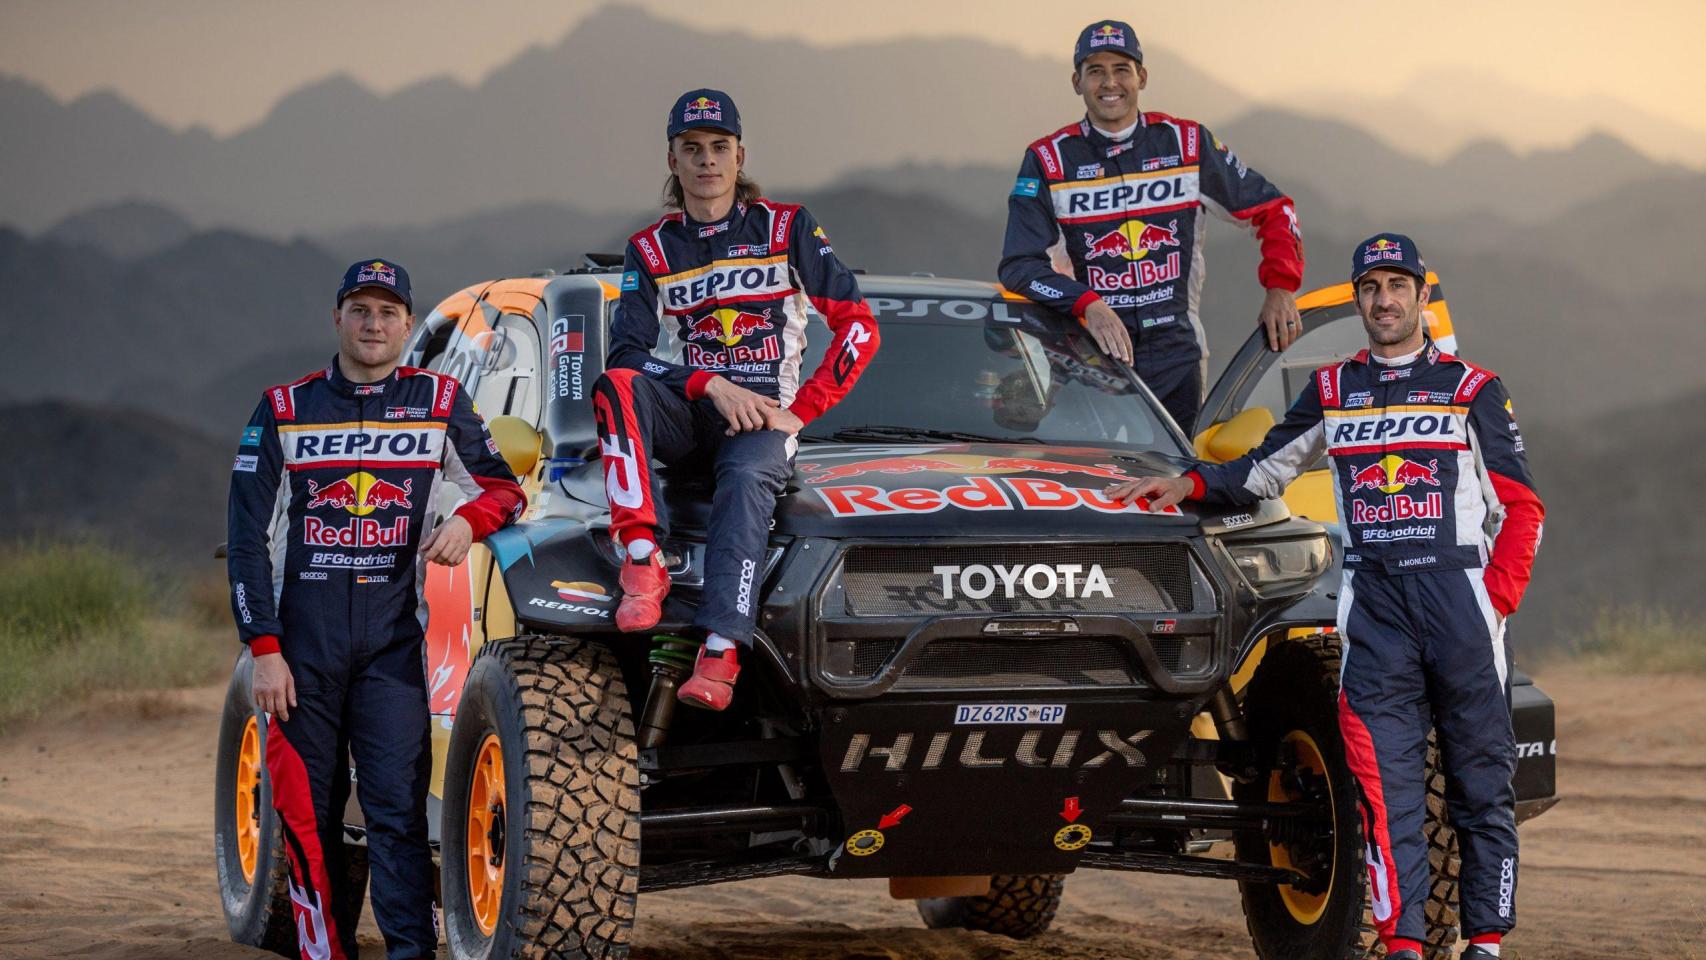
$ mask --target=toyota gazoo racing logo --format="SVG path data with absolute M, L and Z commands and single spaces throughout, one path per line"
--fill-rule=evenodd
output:
M 1066 480 L 1116 482 L 1131 479 L 1120 467 L 1108 463 L 1084 464 L 1026 456 L 991 457 L 949 453 L 891 456 L 833 464 L 806 461 L 800 468 L 834 517 L 854 517 L 928 513 L 950 508 L 972 511 L 1089 509 L 1105 513 L 1141 513 L 1182 515 L 1177 505 L 1157 511 L 1144 500 L 1128 503 L 1108 499 L 1099 489 L 1074 486 Z M 964 476 L 964 483 L 938 487 L 889 488 L 863 484 L 828 485 L 837 481 L 872 475 L 901 475 L 944 472 Z M 1016 476 L 1041 473 L 1050 477 Z
M 1164 246 L 1179 247 L 1177 218 L 1173 218 L 1165 227 L 1135 219 L 1125 221 L 1118 227 L 1099 236 L 1089 232 L 1083 233 L 1087 247 L 1086 260 L 1108 257 L 1117 257 L 1132 260 L 1142 259 L 1150 252 Z
M 1385 523 L 1418 519 L 1439 519 L 1444 516 L 1443 491 L 1421 491 L 1424 495 L 1418 499 L 1403 492 L 1413 486 L 1440 488 L 1438 459 L 1431 459 L 1425 464 L 1392 453 L 1351 474 L 1350 495 L 1365 490 L 1387 494 L 1384 501 L 1351 500 L 1351 523 L 1356 524 Z
M 956 595 L 975 600 L 983 600 L 998 594 L 1001 598 L 1011 600 L 1025 596 L 1038 600 L 1051 599 L 1059 595 L 1069 599 L 1088 598 L 1098 596 L 1113 600 L 1112 586 L 1101 564 L 1002 564 L 934 565 L 931 572 L 939 578 L 943 600 L 954 600 Z
M 387 524 L 368 516 L 375 511 L 396 508 L 412 510 L 412 479 L 405 479 L 400 486 L 363 471 L 357 471 L 335 481 L 322 485 L 311 479 L 307 481 L 306 510 L 343 508 L 354 517 L 340 527 L 311 514 L 304 518 L 304 542 L 309 545 L 355 547 L 398 546 L 407 543 L 410 520 L 408 515 L 399 516 Z

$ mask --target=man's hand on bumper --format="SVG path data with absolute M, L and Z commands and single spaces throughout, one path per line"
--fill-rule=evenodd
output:
M 1171 478 L 1139 478 L 1110 485 L 1104 488 L 1103 495 L 1117 502 L 1146 501 L 1150 509 L 1163 509 L 1176 505 L 1189 495 L 1193 487 L 1191 480 L 1186 477 Z
M 468 521 L 461 517 L 453 514 L 428 536 L 421 546 L 420 553 L 425 560 L 447 566 L 457 565 L 465 559 L 472 542 L 472 531 Z
M 1258 319 L 1259 324 L 1266 329 L 1269 348 L 1276 352 L 1282 351 L 1290 346 L 1302 332 L 1300 315 L 1292 292 L 1279 288 L 1272 288 L 1267 291 Z

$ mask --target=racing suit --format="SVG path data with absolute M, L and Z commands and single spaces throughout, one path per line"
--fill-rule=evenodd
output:
M 1252 230 L 1262 246 L 1258 277 L 1262 287 L 1297 291 L 1304 273 L 1304 256 L 1293 203 L 1200 124 L 1158 113 L 1143 113 L 1131 135 L 1115 140 L 1084 119 L 1036 141 L 1026 150 L 1011 197 L 999 280 L 1007 290 L 1081 319 L 1091 303 L 1101 298 L 1122 318 L 1133 340 L 1135 371 L 1184 430 L 1191 431 L 1203 398 L 1207 353 L 1199 311 L 1207 221 L 1201 209 Z
M 594 399 L 614 535 L 620 540 L 632 532 L 665 531 L 666 517 L 657 498 L 649 462 L 706 461 L 715 477 L 702 598 L 694 625 L 744 644 L 751 644 L 763 557 L 776 498 L 790 474 L 796 441 L 777 430 L 756 430 L 725 436 L 727 424 L 705 392 L 717 375 L 778 402 L 808 424 L 850 391 L 879 346 L 878 328 L 852 274 L 837 258 L 825 234 L 803 207 L 761 200 L 735 206 L 724 220 L 703 225 L 675 212 L 632 236 L 627 246 L 620 302 L 611 326 L 607 371 L 595 386 Z M 801 382 L 809 306 L 821 313 L 834 338 L 816 372 Z
M 1514 926 L 1517 844 L 1512 783 L 1516 757 L 1510 714 L 1505 618 L 1515 611 L 1528 582 L 1545 512 L 1533 486 L 1508 394 L 1496 375 L 1441 352 L 1430 340 L 1412 361 L 1387 365 L 1363 353 L 1318 370 L 1285 417 L 1249 455 L 1192 472 L 1194 498 L 1241 505 L 1279 496 L 1292 480 L 1327 453 L 1338 499 L 1344 570 L 1337 623 L 1342 639 L 1340 722 L 1347 758 L 1359 784 L 1373 916 L 1388 949 L 1421 948 L 1429 883 L 1428 847 L 1424 835 L 1426 738 L 1432 721 L 1447 774 L 1447 805 L 1462 850 L 1461 915 L 1465 937 L 1500 934 Z
M 242 435 L 234 465 L 229 507 L 229 573 L 239 634 L 255 655 L 281 652 L 294 678 L 297 700 L 287 720 L 271 716 L 265 735 L 265 757 L 290 863 L 289 882 L 303 958 L 342 957 L 354 943 L 353 918 L 338 918 L 326 905 L 344 902 L 333 890 L 344 882 L 342 820 L 350 786 L 349 758 L 354 757 L 371 861 L 373 913 L 393 958 L 434 956 L 433 876 L 425 810 L 431 769 L 421 587 L 425 572 L 416 552 L 442 483 L 455 484 L 468 499 L 456 510 L 479 540 L 519 516 L 525 498 L 457 380 L 404 366 L 375 384 L 352 383 L 333 362 L 327 369 L 267 391 Z

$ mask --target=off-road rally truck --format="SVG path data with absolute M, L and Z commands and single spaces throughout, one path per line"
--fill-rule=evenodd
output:
M 851 395 L 802 434 L 794 474 L 775 510 L 769 553 L 750 581 L 762 611 L 731 710 L 721 714 L 676 706 L 698 642 L 689 627 L 702 583 L 708 480 L 690 465 L 660 470 L 670 523 L 663 545 L 674 585 L 659 626 L 647 636 L 614 631 L 617 574 L 590 392 L 601 370 L 619 268 L 591 257 L 585 269 L 474 285 L 450 297 L 419 325 L 404 362 L 460 377 L 531 498 L 524 520 L 477 545 L 464 564 L 427 570 L 427 655 L 434 761 L 429 817 L 439 862 L 444 935 L 454 958 L 626 956 L 640 893 L 773 875 L 888 879 L 893 896 L 915 899 L 924 923 L 1028 938 L 1051 925 L 1067 878 L 1084 867 L 1216 877 L 1238 882 L 1255 954 L 1265 959 L 1378 956 L 1369 925 L 1357 793 L 1336 727 L 1338 554 L 1330 482 L 1319 468 L 1255 509 L 1118 505 L 1099 492 L 1108 482 L 1239 456 L 1257 443 L 1315 367 L 1353 353 L 1365 340 L 1345 285 L 1301 297 L 1305 334 L 1281 355 L 1251 337 L 1211 391 L 1194 441 L 1077 324 L 980 282 L 865 276 L 861 285 L 882 330 L 882 348 Z M 266 725 L 251 704 L 247 653 L 232 674 L 219 742 L 215 847 L 225 911 L 234 939 L 295 955 L 289 872 L 262 762 Z M 1519 671 L 1512 673 L 1519 819 L 1554 803 L 1553 703 Z M 1436 876 L 1427 908 L 1430 957 L 1446 957 L 1456 936 L 1456 854 L 1438 764 L 1430 757 L 1428 834 Z M 352 799 L 345 814 L 343 924 L 359 915 L 367 868 L 361 812 Z M 729 334 L 714 345 L 734 367 L 773 345 Z M 1444 296 L 1435 288 L 1428 321 L 1436 340 L 1455 338 Z M 804 369 L 814 369 L 830 336 L 814 317 Z

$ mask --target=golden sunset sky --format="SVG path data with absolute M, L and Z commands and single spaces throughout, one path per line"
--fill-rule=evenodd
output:
M 1520 148 L 1565 144 L 1596 128 L 1615 133 L 1652 155 L 1706 168 L 1706 4 L 1695 0 L 1651 0 L 1611 4 L 1572 0 L 1469 0 L 1392 4 L 1329 0 L 1103 3 L 979 2 L 752 0 L 737 3 L 630 0 L 659 18 L 705 30 L 803 38 L 815 45 L 844 45 L 905 38 L 981 38 L 1032 56 L 1059 58 L 1066 72 L 1074 33 L 1095 18 L 1114 15 L 1134 23 L 1155 67 L 1181 60 L 1257 102 L 1372 122 L 1403 105 L 1431 118 L 1455 118 Z M 173 128 L 202 125 L 223 136 L 257 123 L 280 97 L 305 83 L 342 71 L 381 93 L 442 73 L 472 84 L 531 45 L 552 45 L 599 4 L 590 0 L 490 0 L 482 3 L 367 0 L 358 4 L 328 0 L 0 0 L 0 71 L 34 81 L 62 99 L 112 88 Z M 1443 152 L 1462 138 L 1435 145 Z

